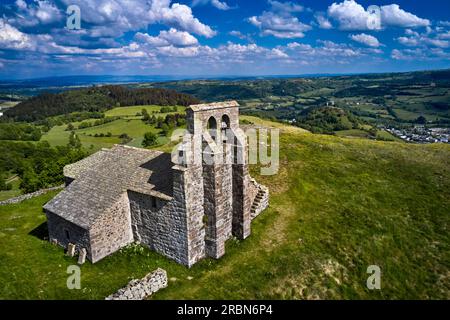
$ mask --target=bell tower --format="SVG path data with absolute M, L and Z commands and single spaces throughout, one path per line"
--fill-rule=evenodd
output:
M 201 223 L 203 232 L 197 232 L 197 241 L 204 235 L 204 255 L 218 259 L 225 254 L 225 242 L 233 235 L 240 239 L 244 239 L 250 235 L 250 225 L 251 221 L 250 210 L 250 200 L 247 189 L 251 180 L 248 173 L 247 148 L 247 139 L 244 132 L 239 128 L 239 104 L 235 101 L 228 102 L 193 105 L 186 110 L 188 135 L 190 136 L 189 142 L 185 142 L 179 153 L 187 160 L 185 166 L 187 170 L 197 170 L 197 177 L 201 172 L 203 194 L 202 198 L 203 208 Z

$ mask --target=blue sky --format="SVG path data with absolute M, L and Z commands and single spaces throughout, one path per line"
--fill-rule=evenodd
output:
M 409 0 L 335 0 L 276 1 L 272 0 L 247 1 L 241 0 L 42 0 L 2 0 L 0 11 L 0 79 L 10 79 L 70 75 L 170 75 L 193 76 L 246 75 L 294 75 L 318 73 L 349 73 L 402 71 L 450 68 L 450 1 L 444 0 L 415 1 Z M 66 10 L 69 5 L 78 5 L 81 15 L 81 30 L 70 30 L 66 28 L 67 15 Z

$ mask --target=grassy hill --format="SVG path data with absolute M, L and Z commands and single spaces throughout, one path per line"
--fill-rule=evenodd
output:
M 252 175 L 271 189 L 270 207 L 252 223 L 252 236 L 244 241 L 231 240 L 227 243 L 225 256 L 219 260 L 206 259 L 188 269 L 142 247 L 132 246 L 93 265 L 88 262 L 82 266 L 81 290 L 66 289 L 66 266 L 77 263 L 74 258 L 65 257 L 61 249 L 42 239 L 46 235 L 45 219 L 40 207 L 56 194 L 52 193 L 15 205 L 0 207 L 0 299 L 102 299 L 125 284 L 132 278 L 141 277 L 158 267 L 166 269 L 170 278 L 169 287 L 154 295 L 152 299 L 272 299 L 450 299 L 449 256 L 450 160 L 450 145 L 418 145 L 353 138 L 349 139 L 334 136 L 314 135 L 297 128 L 281 126 L 280 172 L 273 176 L 259 176 L 257 166 L 251 167 Z M 370 291 L 366 287 L 368 265 L 380 265 L 382 272 L 381 291 Z M 247 121 L 256 123 L 258 119 L 246 117 Z M 261 124 L 270 125 L 265 119 Z
M 151 115 L 164 117 L 169 114 L 173 114 L 176 112 L 170 112 L 160 113 L 161 106 L 151 105 L 144 105 L 142 106 L 118 107 L 105 112 L 106 118 L 116 117 L 117 120 L 100 125 L 82 129 L 78 129 L 74 130 L 79 137 L 84 147 L 95 151 L 104 148 L 108 148 L 121 142 L 120 135 L 124 133 L 128 134 L 132 139 L 128 145 L 138 147 L 142 147 L 142 143 L 143 137 L 146 132 L 153 132 L 158 133 L 161 131 L 154 126 L 143 123 L 141 115 L 136 115 L 144 109 Z M 55 126 L 41 137 L 41 141 L 47 141 L 53 146 L 67 145 L 68 140 L 71 132 L 66 130 L 67 126 L 65 123 L 64 125 Z M 169 139 L 165 137 L 160 137 L 157 143 L 162 144 L 167 143 Z M 110 137 L 95 137 L 95 134 L 106 134 L 109 132 L 113 135 Z M 184 108 L 180 106 L 177 111 L 184 114 Z M 82 122 L 93 122 L 97 119 L 89 119 Z M 80 122 L 74 122 L 73 125 L 77 128 Z

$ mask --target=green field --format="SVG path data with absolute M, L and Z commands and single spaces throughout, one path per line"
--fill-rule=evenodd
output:
M 105 113 L 105 117 L 120 117 L 120 119 L 102 125 L 81 129 L 75 130 L 79 137 L 84 147 L 96 151 L 102 148 L 109 148 L 121 142 L 120 135 L 124 133 L 128 134 L 133 140 L 127 144 L 135 147 L 141 147 L 144 134 L 147 132 L 153 132 L 158 133 L 161 131 L 153 126 L 147 125 L 141 120 L 142 116 L 135 116 L 145 108 L 150 115 L 154 114 L 156 117 L 161 116 L 163 117 L 170 113 L 160 113 L 161 106 L 134 106 L 132 107 L 121 107 L 110 110 Z M 66 131 L 67 125 L 53 127 L 50 131 L 42 136 L 41 141 L 48 141 L 52 146 L 67 145 L 70 136 L 70 132 Z M 170 140 L 166 137 L 161 136 L 158 140 L 158 144 L 162 145 Z M 102 134 L 112 133 L 112 137 L 94 137 L 95 134 Z M 89 119 L 82 122 L 94 122 L 96 119 Z M 177 107 L 179 112 L 184 112 L 184 108 Z M 77 122 L 72 124 L 76 127 L 81 123 Z
M 353 129 L 349 130 L 345 130 L 337 131 L 336 134 L 337 136 L 342 137 L 353 137 L 362 138 L 366 138 L 370 135 L 366 131 L 357 129 Z
M 74 258 L 65 257 L 62 249 L 43 239 L 46 234 L 42 205 L 57 193 L 51 193 L 16 205 L 0 206 L 0 299 L 101 299 L 123 286 L 132 278 L 138 278 L 159 267 L 166 269 L 170 279 L 168 287 L 154 295 L 153 299 L 436 299 L 450 299 L 449 256 L 450 160 L 450 145 L 417 145 L 311 134 L 285 127 L 281 135 L 280 172 L 273 176 L 258 176 L 258 167 L 251 167 L 252 175 L 271 189 L 270 207 L 252 222 L 252 236 L 244 241 L 231 240 L 227 243 L 225 256 L 219 260 L 206 259 L 188 269 L 146 249 L 132 246 L 93 265 L 89 263 L 82 265 L 81 290 L 66 289 L 66 267 L 77 262 Z M 367 268 L 371 265 L 379 265 L 382 271 L 381 290 L 370 291 L 366 288 Z
M 12 190 L 0 191 L 0 201 L 6 200 L 11 198 L 19 196 L 22 193 L 19 187 L 20 187 L 20 178 L 18 177 L 13 177 L 12 179 L 8 179 L 6 183 L 12 186 Z
M 144 106 L 136 106 L 120 107 L 109 110 L 105 112 L 105 116 L 108 117 L 113 117 L 117 116 L 124 117 L 131 117 L 133 118 L 144 109 L 150 114 L 155 114 L 155 116 L 163 116 L 169 113 L 160 113 L 161 106 L 152 106 L 146 105 Z M 177 106 L 177 111 L 180 112 L 184 111 L 184 107 L 179 106 L 178 108 Z M 172 112 L 170 113 L 174 113 L 176 112 Z

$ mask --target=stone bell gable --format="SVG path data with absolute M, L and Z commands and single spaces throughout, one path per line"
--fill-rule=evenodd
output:
M 233 236 L 243 240 L 251 234 L 251 220 L 267 207 L 269 194 L 267 188 L 257 183 L 248 173 L 246 136 L 239 126 L 239 111 L 237 101 L 195 105 L 187 107 L 187 131 L 182 141 L 172 155 L 155 151 L 118 145 L 110 149 L 104 149 L 74 164 L 65 167 L 66 189 L 44 206 L 48 222 L 49 238 L 64 247 L 79 252 L 86 252 L 86 257 L 93 263 L 100 260 L 132 242 L 138 242 L 188 267 L 205 257 L 219 258 L 225 254 L 225 242 Z

